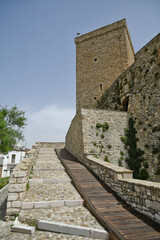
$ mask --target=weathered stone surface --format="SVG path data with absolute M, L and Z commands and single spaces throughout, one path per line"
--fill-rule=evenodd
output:
M 15 208 L 21 208 L 21 206 L 22 202 L 20 201 L 12 201 L 12 207 Z
M 121 156 L 121 152 L 125 152 L 124 145 L 120 138 L 124 135 L 124 130 L 127 126 L 127 113 L 121 112 L 108 111 L 89 109 L 81 109 L 72 121 L 71 125 L 66 136 L 66 149 L 70 152 L 82 162 L 85 163 L 85 157 L 91 155 L 95 156 L 100 159 L 100 158 L 104 160 L 107 155 L 108 161 L 114 163 L 118 165 L 118 161 Z M 98 123 L 103 125 L 106 121 L 110 127 L 104 131 L 102 127 L 98 128 L 96 127 Z M 122 165 L 125 166 L 125 161 L 122 161 Z M 132 176 L 127 176 L 130 177 Z
M 10 184 L 9 187 L 9 191 L 10 193 L 14 193 L 23 192 L 25 190 L 26 186 L 26 184 Z
M 135 55 L 135 62 L 120 75 L 108 89 L 106 87 L 106 92 L 102 95 L 98 105 L 98 108 L 109 110 L 119 110 L 128 111 L 128 115 L 133 118 L 135 122 L 134 126 L 135 126 L 137 132 L 136 136 L 139 140 L 137 143 L 137 147 L 144 151 L 144 155 L 143 155 L 145 162 L 147 162 L 149 166 L 147 170 L 149 174 L 150 180 L 160 182 L 160 174 L 155 174 L 159 166 L 157 149 L 159 145 L 160 131 L 159 132 L 160 126 L 159 118 L 160 114 L 160 101 L 159 97 L 160 81 L 160 73 L 159 68 L 160 60 L 159 56 L 160 40 L 160 34 L 155 37 L 146 45 Z
M 18 225 L 14 225 L 13 227 L 12 225 L 12 231 L 15 232 L 24 233 L 29 234 L 33 234 L 35 231 L 35 227 L 27 226 Z
M 77 112 L 82 108 L 94 108 L 97 106 L 97 102 L 104 92 L 114 81 L 128 66 L 134 62 L 134 52 L 132 44 L 130 38 L 125 19 L 124 19 L 117 22 L 96 30 L 81 36 L 75 38 L 76 48 L 76 104 Z M 118 38 L 119 34 L 122 38 Z

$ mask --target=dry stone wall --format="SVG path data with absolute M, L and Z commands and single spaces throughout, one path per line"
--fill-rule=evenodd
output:
M 29 180 L 29 177 L 32 166 L 33 165 L 37 155 L 37 151 L 36 149 L 32 149 L 27 153 L 27 157 L 25 158 L 18 164 L 16 166 L 13 170 L 13 171 L 10 177 L 8 192 L 7 207 L 6 219 L 11 218 L 14 214 L 14 216 L 19 213 L 23 199 L 24 198 L 27 187 L 27 184 Z
M 132 171 L 129 170 L 115 165 L 110 163 L 106 163 L 103 161 L 98 160 L 95 158 L 90 156 L 86 156 L 85 163 L 89 168 L 92 171 L 106 184 L 113 190 L 124 200 L 130 205 L 138 211 L 144 214 L 153 220 L 159 223 L 160 223 L 160 187 L 159 183 L 153 182 L 134 179 L 132 177 Z
M 103 95 L 99 103 L 98 107 L 102 109 L 115 110 L 128 110 L 129 116 L 133 118 L 135 122 L 135 126 L 137 131 L 137 136 L 140 140 L 137 142 L 138 148 L 144 151 L 144 159 L 148 162 L 149 166 L 148 170 L 150 178 L 149 179 L 153 181 L 160 181 L 160 34 L 159 34 L 153 39 L 145 46 L 135 55 L 135 61 L 125 72 L 121 74 L 111 86 Z

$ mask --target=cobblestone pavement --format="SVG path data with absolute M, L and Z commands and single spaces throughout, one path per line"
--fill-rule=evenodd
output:
M 11 227 L 13 223 L 12 221 L 8 222 L 0 221 L 0 239 L 3 240 L 91 240 L 92 238 L 83 237 L 79 236 L 63 234 L 56 233 L 44 231 L 37 231 L 32 235 L 20 233 L 11 232 Z M 95 238 L 94 240 L 96 240 Z
M 80 195 L 69 181 L 70 179 L 65 170 L 63 166 L 57 156 L 53 148 L 42 148 L 39 150 L 39 154 L 32 173 L 30 177 L 31 180 L 29 185 L 29 189 L 26 193 L 25 197 L 24 202 L 39 202 L 43 201 L 66 200 L 82 200 Z M 97 221 L 93 215 L 83 206 L 64 206 L 62 207 L 47 208 L 33 209 L 25 209 L 21 210 L 19 217 L 20 221 L 25 222 L 36 220 L 42 220 L 62 222 L 64 223 L 99 229 L 104 229 Z M 10 229 L 13 222 L 6 222 L 0 221 L 0 239 L 5 240 L 29 240 L 31 239 L 36 240 L 55 239 L 59 240 L 63 239 L 76 240 L 87 240 L 92 238 L 78 236 L 55 233 L 51 232 L 41 231 L 37 231 L 32 235 L 11 232 Z M 35 181 L 42 179 L 44 180 L 48 179 L 53 180 L 60 180 L 67 181 L 64 183 L 39 183 Z

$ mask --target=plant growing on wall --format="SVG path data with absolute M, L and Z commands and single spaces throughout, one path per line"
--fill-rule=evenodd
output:
M 129 118 L 128 125 L 128 129 L 125 129 L 125 137 L 121 137 L 122 142 L 123 141 L 128 152 L 128 157 L 124 160 L 127 162 L 129 169 L 133 170 L 133 177 L 136 178 L 145 180 L 146 179 L 149 177 L 148 173 L 146 169 L 147 168 L 140 168 L 142 167 L 141 164 L 144 160 L 144 158 L 142 157 L 144 153 L 145 152 L 138 148 L 137 147 L 137 143 L 138 139 L 136 136 L 137 131 L 136 130 L 134 126 L 134 120 L 131 118 Z

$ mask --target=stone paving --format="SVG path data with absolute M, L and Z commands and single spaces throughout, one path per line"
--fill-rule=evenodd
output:
M 40 148 L 38 157 L 30 177 L 29 189 L 26 193 L 24 201 L 25 203 L 30 202 L 39 202 L 61 200 L 78 200 L 82 201 L 83 200 L 80 195 L 74 187 L 70 181 L 70 179 L 65 170 L 63 166 L 57 156 L 53 148 Z M 40 208 L 26 209 L 22 209 L 19 215 L 19 220 L 26 223 L 34 221 L 43 220 L 51 221 L 62 222 L 66 224 L 77 225 L 97 229 L 104 229 L 97 221 L 90 211 L 83 206 L 62 206 L 60 207 Z M 56 233 L 43 231 L 36 231 L 32 236 L 27 234 L 15 233 L 10 231 L 13 222 L 0 222 L 0 239 L 9 240 L 19 240 L 24 239 L 28 240 L 33 239 L 41 240 L 50 239 L 57 239 L 84 240 L 91 239 L 93 238 L 63 234 Z M 49 180 L 54 180 L 50 183 Z M 62 181 L 63 179 L 63 183 L 58 181 Z M 48 180 L 48 183 L 45 181 Z M 54 183 L 57 181 L 58 183 Z
M 93 238 L 90 238 L 79 236 L 63 234 L 50 232 L 44 231 L 37 231 L 32 235 L 20 233 L 11 232 L 11 227 L 13 224 L 13 222 L 12 221 L 8 222 L 0 221 L 0 239 L 3 240 L 90 240 Z M 94 240 L 96 240 L 95 238 Z

